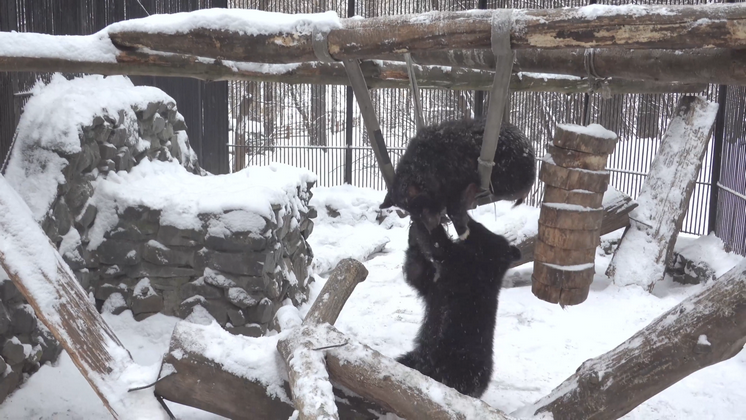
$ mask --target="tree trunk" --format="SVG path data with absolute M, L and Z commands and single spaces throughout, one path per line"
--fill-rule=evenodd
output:
M 130 384 L 124 376 L 136 368 L 130 354 L 107 324 L 103 320 L 72 272 L 32 216 L 26 204 L 0 174 L 0 265 L 7 273 L 15 285 L 34 309 L 38 318 L 53 334 L 70 356 L 73 362 L 109 411 L 116 419 L 135 419 L 139 418 L 166 419 L 166 414 L 149 389 L 128 393 L 128 389 L 144 384 Z
M 663 279 L 666 262 L 670 260 L 675 242 L 687 211 L 689 202 L 711 134 L 718 105 L 697 97 L 683 97 L 677 106 L 677 111 L 668 128 L 637 200 L 639 207 L 630 214 L 631 225 L 623 237 L 607 270 L 607 275 L 618 285 L 639 285 L 650 291 L 657 282 Z
M 568 378 L 548 395 L 529 407 L 519 410 L 521 414 L 530 416 L 535 413 L 550 412 L 555 420 L 587 419 L 592 420 L 610 420 L 619 418 L 632 410 L 643 402 L 694 372 L 732 357 L 739 353 L 746 343 L 746 262 L 745 260 L 703 290 L 663 314 L 646 327 L 610 352 L 583 363 L 575 374 Z
M 707 7 L 687 6 L 633 6 L 622 7 L 594 5 L 584 8 L 515 10 L 512 17 L 511 49 L 538 48 L 594 48 L 605 47 L 686 49 L 709 47 L 746 48 L 746 6 L 739 4 L 712 4 Z M 338 60 L 363 59 L 381 55 L 428 50 L 490 49 L 492 15 L 505 11 L 466 11 L 462 12 L 436 12 L 428 14 L 425 20 L 422 15 L 389 16 L 363 19 L 341 19 L 341 28 L 331 30 L 328 35 L 328 49 L 333 58 Z M 311 33 L 281 33 L 253 35 L 225 30 L 216 30 L 197 27 L 180 34 L 161 32 L 154 26 L 147 32 L 129 31 L 124 24 L 108 28 L 108 34 L 115 46 L 123 48 L 148 48 L 152 50 L 231 60 L 273 63 L 285 63 L 317 61 L 311 42 Z

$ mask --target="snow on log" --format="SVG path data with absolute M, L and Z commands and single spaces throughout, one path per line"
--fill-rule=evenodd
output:
M 538 246 L 534 255 L 535 262 L 532 277 L 532 292 L 542 300 L 563 305 L 576 305 L 586 300 L 595 272 L 595 248 L 600 242 L 600 232 L 604 217 L 603 197 L 608 188 L 608 172 L 604 170 L 608 156 L 616 147 L 617 135 L 597 124 L 586 127 L 575 125 L 560 125 L 556 127 L 553 143 L 547 147 L 547 154 L 543 160 L 539 177 L 550 190 L 550 194 L 544 196 L 539 219 Z
M 103 320 L 68 266 L 33 218 L 31 211 L 23 200 L 0 174 L 0 266 L 4 269 L 35 311 L 38 317 L 67 351 L 76 366 L 114 417 L 118 419 L 167 419 L 167 416 L 150 389 L 128 392 L 132 388 L 153 383 L 156 371 L 135 364 L 129 353 L 110 328 Z
M 542 412 L 550 412 L 555 420 L 591 419 L 598 420 L 616 419 L 626 414 L 643 402 L 694 372 L 703 368 L 728 359 L 739 353 L 746 343 L 746 261 L 743 261 L 718 279 L 713 281 L 699 293 L 690 297 L 668 311 L 613 350 L 596 358 L 584 362 L 574 374 L 557 387 L 547 396 L 530 406 L 519 410 L 519 415 L 530 416 Z
M 358 283 L 365 280 L 368 270 L 358 261 L 349 258 L 341 261 L 332 272 L 317 298 L 310 309 L 301 327 L 290 330 L 287 336 L 280 339 L 277 344 L 277 349 L 285 361 L 294 402 L 301 420 L 322 419 L 339 419 L 332 386 L 329 380 L 322 349 L 333 345 L 343 345 L 347 342 L 341 334 L 319 334 L 318 325 L 324 323 L 334 323 L 347 300 Z
M 630 227 L 623 237 L 607 270 L 606 274 L 618 285 L 639 285 L 651 291 L 657 281 L 663 280 L 666 262 L 672 257 L 673 248 L 687 210 L 689 202 L 711 134 L 718 106 L 699 97 L 682 97 L 677 106 L 677 110 L 665 134 L 637 200 L 639 205 L 630 215 Z
M 121 49 L 139 48 L 239 61 L 278 63 L 317 61 L 312 42 L 313 33 L 327 33 L 327 50 L 335 60 L 362 59 L 380 55 L 429 50 L 486 49 L 491 47 L 491 24 L 493 15 L 502 11 L 435 12 L 424 14 L 379 17 L 366 19 L 338 19 L 330 13 L 311 15 L 289 15 L 275 14 L 269 21 L 266 13 L 237 13 L 232 9 L 221 15 L 214 11 L 198 11 L 165 17 L 158 15 L 112 24 L 105 30 L 114 44 Z M 578 8 L 526 10 L 514 10 L 511 31 L 511 48 L 592 48 L 605 47 L 686 49 L 707 47 L 746 48 L 746 4 L 712 4 L 707 7 L 689 6 L 659 6 L 637 5 L 615 6 L 594 5 Z
M 386 409 L 407 420 L 498 419 L 503 420 L 512 418 L 493 408 L 481 400 L 467 396 L 391 359 L 352 338 L 348 338 L 345 346 L 327 350 L 327 368 L 334 383 L 339 384 L 361 396 L 377 403 Z M 324 323 L 320 328 L 326 329 L 330 335 L 337 332 L 335 328 Z
M 610 186 L 601 198 L 589 191 L 584 192 L 567 190 L 546 186 L 544 196 L 546 201 L 551 197 L 551 201 L 580 205 L 586 207 L 603 206 L 604 214 L 599 234 L 603 235 L 629 225 L 629 213 L 638 205 L 630 197 Z M 537 241 L 538 234 L 527 238 L 515 244 L 521 251 L 521 259 L 512 263 L 511 268 L 533 261 L 535 252 L 543 252 L 547 254 L 556 253 L 558 258 L 570 265 L 577 264 L 587 260 L 590 256 L 595 255 L 595 249 L 573 250 L 554 247 Z

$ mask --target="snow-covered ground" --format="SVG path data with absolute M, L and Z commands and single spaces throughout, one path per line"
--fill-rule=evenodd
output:
M 611 258 L 598 248 L 596 260 L 596 277 L 588 300 L 581 305 L 563 308 L 536 299 L 528 287 L 507 288 L 501 291 L 495 343 L 495 371 L 489 388 L 483 398 L 487 403 L 507 412 L 511 412 L 542 397 L 572 373 L 585 360 L 610 350 L 665 311 L 705 286 L 682 286 L 667 280 L 657 286 L 652 295 L 636 287 L 616 287 L 603 274 Z M 368 258 L 365 264 L 370 273 L 366 281 L 358 285 L 336 323 L 339 329 L 389 356 L 396 356 L 410 349 L 422 315 L 422 306 L 415 293 L 403 280 L 401 270 L 406 244 L 408 220 L 391 214 L 378 224 L 376 209 L 383 197 L 383 192 L 345 186 L 330 188 L 315 188 L 312 201 L 319 213 L 310 241 L 315 254 L 316 281 L 312 287 L 314 295 L 320 292 L 326 271 L 344 257 Z M 741 386 L 746 375 L 746 351 L 734 358 L 691 375 L 643 404 L 624 418 L 632 419 L 746 419 L 746 387 Z M 44 366 L 0 407 L 0 419 L 108 419 L 108 413 L 64 352 L 56 366 Z M 166 350 L 176 319 L 158 314 L 138 323 L 128 310 L 120 315 L 103 314 L 138 363 L 145 365 L 157 363 Z M 510 203 L 500 203 L 473 210 L 472 215 L 491 229 L 511 237 L 529 234 L 536 229 L 537 209 L 524 206 L 512 208 Z M 711 262 L 719 275 L 741 259 L 716 250 L 723 245 L 712 238 L 695 242 L 696 237 L 682 236 L 677 247 L 697 245 L 703 254 L 716 256 L 717 260 Z M 179 419 L 216 419 L 221 417 L 187 407 L 169 404 Z M 519 284 L 530 279 L 531 263 L 508 272 L 506 279 Z M 367 256 L 383 244 L 383 251 Z M 621 235 L 616 231 L 605 238 L 610 239 Z

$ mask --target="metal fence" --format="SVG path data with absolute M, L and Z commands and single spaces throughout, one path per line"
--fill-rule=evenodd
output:
M 34 32 L 61 35 L 84 35 L 94 33 L 107 25 L 121 20 L 139 18 L 158 13 L 173 13 L 211 7 L 226 7 L 228 0 L 0 0 L 0 31 Z M 133 83 L 157 86 L 176 100 L 180 112 L 188 123 L 188 132 L 190 143 L 197 153 L 203 168 L 215 173 L 228 173 L 228 149 L 225 145 L 225 140 L 228 136 L 228 86 L 227 82 L 207 83 L 193 79 L 154 77 L 132 77 Z M 0 163 L 10 149 L 15 130 L 23 108 L 28 97 L 25 93 L 36 83 L 37 79 L 48 80 L 51 75 L 46 73 L 0 73 Z
M 241 169 L 244 164 L 262 164 L 277 161 L 310 168 L 319 175 L 319 185 L 331 186 L 348 182 L 356 186 L 384 189 L 385 185 L 377 167 L 356 102 L 352 101 L 347 87 L 298 85 L 292 86 L 271 83 L 231 82 L 231 104 L 232 143 L 239 158 L 233 160 L 233 169 Z M 600 94 L 512 93 L 510 100 L 510 121 L 518 126 L 533 140 L 538 156 L 543 156 L 545 143 L 551 141 L 557 123 L 599 123 L 621 137 L 616 150 L 608 159 L 612 185 L 633 197 L 638 195 L 680 94 L 634 94 L 605 97 Z M 335 10 L 340 16 L 357 15 L 368 17 L 396 14 L 481 8 L 543 8 L 588 5 L 588 1 L 562 0 L 467 1 L 443 0 L 420 1 L 356 0 L 346 1 L 230 0 L 229 6 L 291 13 Z M 746 221 L 746 202 L 736 194 L 721 194 L 717 197 L 718 223 L 710 220 L 710 198 L 713 180 L 715 146 L 720 139 L 714 139 L 711 143 L 698 178 L 682 231 L 703 235 L 714 229 L 737 252 L 746 253 L 744 226 Z M 374 89 L 371 95 L 392 162 L 396 164 L 415 128 L 410 92 L 405 89 Z M 721 183 L 741 195 L 746 191 L 743 142 L 744 92 L 742 88 L 730 88 L 722 122 L 728 137 L 721 158 L 723 162 Z M 425 119 L 430 123 L 480 114 L 482 95 L 465 91 L 421 90 Z M 706 4 L 707 0 L 665 0 L 634 2 L 650 4 Z M 536 205 L 540 200 L 543 186 L 538 180 L 527 203 Z M 718 86 L 711 86 L 703 93 L 709 100 L 718 101 Z M 253 113 L 242 112 L 239 105 L 247 98 L 253 98 Z M 626 4 L 630 1 L 611 1 L 598 1 L 602 4 Z

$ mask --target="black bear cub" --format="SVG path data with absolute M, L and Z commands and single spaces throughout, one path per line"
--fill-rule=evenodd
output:
M 415 340 L 415 349 L 399 357 L 399 362 L 465 394 L 474 397 L 480 397 L 488 386 L 493 366 L 493 341 L 499 293 L 504 275 L 512 262 L 521 258 L 520 250 L 511 244 L 502 236 L 493 233 L 469 217 L 468 224 L 470 234 L 466 240 L 454 243 L 441 224 L 429 231 L 422 221 L 413 219 L 409 233 L 409 248 L 406 253 L 404 268 L 405 279 L 425 301 L 425 316 Z
M 467 211 L 472 204 L 463 194 L 469 184 L 479 185 L 478 161 L 485 128 L 485 118 L 448 121 L 420 129 L 409 142 L 406 150 L 397 165 L 393 182 L 380 208 L 387 208 L 395 205 L 409 212 L 413 217 L 421 220 L 430 231 L 439 224 L 444 213 L 450 218 L 460 239 L 464 239 L 469 235 Z M 499 139 L 494 157 L 495 164 L 491 176 L 493 195 L 500 200 L 522 200 L 529 192 L 534 182 L 536 169 L 534 149 L 530 140 L 514 125 L 504 122 L 499 133 Z

